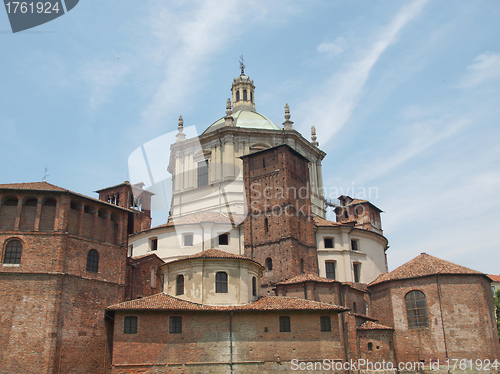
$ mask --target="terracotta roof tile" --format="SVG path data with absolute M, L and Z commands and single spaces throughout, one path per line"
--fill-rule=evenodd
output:
M 439 274 L 485 275 L 483 273 L 458 265 L 452 263 L 424 253 L 422 254 L 413 259 L 390 272 L 381 274 L 372 282 L 368 285 L 371 286 L 385 282 L 396 280 L 422 277 Z
M 150 256 L 155 256 L 163 262 L 165 262 L 155 253 L 148 253 L 146 254 L 140 255 L 131 257 L 131 259 L 135 261 L 136 260 L 140 260 L 146 258 Z
M 259 263 L 255 261 L 244 256 L 239 255 L 219 250 L 219 249 L 212 248 L 207 250 L 179 259 L 168 262 L 170 264 L 182 261 L 194 259 L 233 259 L 244 260 L 252 262 L 257 264 L 262 267 Z
M 69 193 L 89 200 L 117 208 L 117 209 L 129 211 L 129 210 L 107 202 L 94 198 L 51 184 L 45 181 L 40 182 L 17 183 L 5 184 L 0 184 L 0 189 L 32 191 L 60 192 Z
M 494 282 L 500 282 L 500 275 L 494 275 L 488 274 L 487 276 Z
M 337 226 L 342 226 L 342 223 L 331 221 L 318 217 L 315 216 L 314 218 L 314 222 L 316 226 L 320 227 Z
M 362 318 L 369 321 L 376 321 L 378 320 L 371 317 L 364 315 L 365 314 L 353 313 L 352 311 L 347 313 L 349 314 L 347 315 L 352 315 L 356 317 Z
M 312 281 L 326 283 L 341 283 L 333 279 L 324 278 L 313 274 L 302 274 L 295 277 L 277 283 L 276 285 L 281 285 L 292 284 L 301 283 L 305 281 Z
M 395 329 L 390 327 L 371 321 L 367 321 L 357 328 L 357 330 L 393 330 Z
M 334 310 L 340 312 L 348 310 L 343 307 L 331 304 L 296 298 L 271 296 L 261 298 L 254 302 L 245 305 L 237 306 L 224 306 L 204 305 L 182 300 L 164 293 L 160 293 L 147 297 L 133 300 L 113 305 L 107 308 L 109 310 L 144 310 L 142 311 L 152 310 L 199 311 L 268 311 L 285 310 L 289 311 L 294 310 Z

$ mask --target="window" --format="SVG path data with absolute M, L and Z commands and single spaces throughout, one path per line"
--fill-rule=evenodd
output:
M 330 316 L 321 316 L 320 319 L 321 331 L 323 332 L 327 332 L 331 331 L 331 320 Z
M 280 328 L 280 332 L 290 332 L 291 330 L 290 317 L 288 316 L 280 316 L 279 319 Z
M 351 247 L 352 251 L 358 251 L 359 249 L 359 244 L 358 240 L 351 240 Z
M 264 225 L 265 233 L 268 233 L 269 227 L 268 218 L 265 218 L 264 221 Z
M 324 238 L 324 247 L 327 248 L 334 248 L 334 239 L 332 238 Z
M 300 271 L 301 273 L 305 273 L 305 264 L 304 259 L 301 259 L 300 264 Z
M 243 100 L 246 101 L 248 100 L 247 91 L 248 90 L 243 90 Z
M 219 245 L 228 245 L 229 237 L 230 236 L 226 233 L 219 235 Z
M 266 258 L 265 263 L 265 269 L 268 271 L 272 271 L 273 269 L 272 259 L 270 258 Z
M 198 165 L 197 169 L 198 175 L 198 182 L 197 186 L 200 187 L 207 186 L 208 184 L 208 160 L 203 160 L 196 165 Z
M 410 328 L 428 327 L 428 319 L 427 312 L 426 299 L 425 295 L 422 291 L 414 290 L 406 294 L 405 299 L 407 312 L 408 324 Z
M 184 234 L 183 238 L 184 246 L 193 246 L 193 234 Z
M 135 316 L 126 316 L 124 319 L 124 333 L 127 334 L 133 334 L 137 333 L 137 317 Z
M 253 296 L 257 296 L 257 281 L 256 277 L 252 277 L 252 294 Z
M 150 271 L 150 286 L 151 288 L 155 288 L 156 273 L 156 269 L 155 268 L 151 268 Z
M 93 249 L 90 249 L 87 256 L 87 261 L 86 270 L 89 272 L 93 272 L 97 273 L 98 271 L 99 254 L 98 254 L 97 250 Z
M 183 295 L 184 293 L 184 276 L 182 275 L 178 275 L 176 279 L 176 295 Z
M 133 245 L 131 245 L 133 244 L 129 245 L 128 250 L 128 257 L 132 257 L 133 255 Z
M 325 262 L 326 276 L 326 278 L 331 279 L 335 279 L 335 262 Z
M 239 101 L 240 99 L 240 95 L 239 91 L 236 91 L 236 101 Z
M 22 242 L 16 239 L 13 239 L 8 242 L 6 246 L 4 258 L 4 263 L 9 264 L 20 264 L 21 262 L 22 248 Z
M 360 282 L 360 273 L 361 265 L 362 264 L 356 263 L 353 264 L 354 282 Z
M 182 333 L 182 317 L 177 316 L 173 316 L 171 317 L 170 318 L 169 329 L 169 333 Z
M 228 286 L 227 273 L 225 272 L 217 272 L 216 275 L 216 293 L 227 293 L 228 291 Z
M 151 238 L 150 241 L 150 250 L 152 251 L 156 251 L 158 248 L 158 238 Z
M 353 302 L 353 308 L 352 308 L 354 313 L 357 313 L 357 306 L 355 302 Z
M 373 344 L 370 342 L 369 342 L 367 347 L 368 349 L 368 351 L 372 351 L 373 349 Z
M 251 90 L 250 93 L 250 101 L 253 102 L 253 94 Z

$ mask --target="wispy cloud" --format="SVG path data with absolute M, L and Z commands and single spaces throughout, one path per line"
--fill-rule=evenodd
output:
M 405 25 L 418 16 L 425 5 L 430 0 L 415 0 L 404 7 L 382 31 L 376 41 L 367 49 L 361 55 L 358 59 L 347 66 L 342 72 L 338 73 L 327 79 L 323 87 L 312 97 L 300 106 L 297 111 L 298 123 L 314 123 L 325 144 L 348 120 L 363 94 L 363 89 L 373 67 L 384 52 L 389 46 L 397 41 L 398 35 Z M 304 131 L 308 129 L 300 129 Z
M 88 84 L 90 92 L 89 101 L 90 110 L 97 110 L 102 104 L 106 102 L 113 93 L 114 88 L 123 82 L 123 81 L 130 69 L 130 66 L 123 65 L 116 61 L 109 62 L 105 61 L 94 61 L 81 68 L 79 76 Z
M 485 52 L 485 53 L 479 55 L 475 58 L 473 63 L 467 67 L 467 72 L 459 86 L 462 88 L 470 88 L 486 82 L 490 82 L 500 78 L 500 53 Z
M 317 50 L 318 52 L 326 55 L 331 57 L 339 54 L 345 51 L 347 47 L 347 41 L 342 37 L 337 37 L 334 42 L 324 42 L 319 45 L 318 44 Z

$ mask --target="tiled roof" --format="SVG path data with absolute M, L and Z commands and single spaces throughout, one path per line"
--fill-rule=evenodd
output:
M 68 190 L 49 183 L 45 181 L 41 182 L 18 183 L 4 184 L 0 184 L 0 189 L 26 190 L 37 191 L 42 191 L 63 192 L 68 192 L 75 193 Z
M 331 221 L 318 217 L 315 216 L 314 218 L 314 222 L 316 226 L 321 227 L 327 227 L 332 226 L 330 227 L 337 226 L 342 226 L 342 223 Z
M 135 256 L 134 255 L 131 259 L 135 261 L 136 260 L 140 260 L 146 258 L 150 256 L 155 256 L 163 262 L 165 262 L 155 253 L 148 253 L 146 254 Z
M 280 285 L 293 284 L 300 283 L 306 281 L 311 281 L 327 283 L 341 283 L 333 279 L 331 279 L 320 277 L 316 275 L 310 274 L 302 274 L 295 277 L 277 283 L 276 285 Z
M 129 210 L 113 204 L 75 192 L 49 183 L 45 181 L 40 182 L 17 183 L 5 184 L 0 184 L 0 189 L 31 191 L 63 192 L 69 193 L 89 200 L 117 208 L 117 209 L 130 211 Z
M 183 258 L 168 262 L 170 264 L 182 261 L 194 259 L 231 259 L 244 260 L 252 262 L 257 264 L 262 267 L 259 263 L 253 260 L 243 256 L 223 251 L 218 249 L 212 248 Z
M 458 265 L 452 263 L 424 253 L 420 254 L 420 255 L 390 272 L 381 274 L 372 282 L 368 285 L 371 286 L 385 282 L 403 279 L 423 277 L 433 275 L 445 274 L 484 275 L 483 273 Z
M 365 284 L 352 282 L 344 282 L 341 284 L 346 285 L 347 285 L 354 289 L 358 290 L 362 292 L 367 292 L 367 287 Z
M 500 275 L 494 275 L 488 274 L 487 276 L 494 282 L 500 282 Z
M 267 296 L 269 297 L 264 297 L 252 303 L 234 307 L 234 310 L 261 310 L 265 311 L 278 310 L 335 310 L 340 312 L 349 310 L 341 306 L 315 301 L 291 297 L 275 296 Z
M 395 329 L 390 327 L 371 321 L 367 321 L 357 328 L 357 330 L 393 330 Z
M 362 318 L 369 321 L 377 321 L 377 320 L 371 317 L 364 315 L 365 314 L 353 313 L 352 311 L 347 313 L 350 315 L 354 315 L 353 316 Z
M 271 296 L 261 298 L 254 302 L 245 305 L 237 306 L 224 306 L 204 305 L 182 300 L 164 293 L 160 293 L 155 295 L 139 299 L 129 301 L 113 305 L 107 308 L 110 310 L 141 310 L 145 311 L 149 310 L 198 311 L 268 311 L 285 310 L 289 311 L 296 310 L 333 310 L 341 312 L 348 310 L 343 307 L 331 304 L 296 298 Z

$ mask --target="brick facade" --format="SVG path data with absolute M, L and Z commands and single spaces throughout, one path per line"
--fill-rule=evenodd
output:
M 245 236 L 244 234 L 245 255 L 258 262 L 266 268 L 262 280 L 262 286 L 266 288 L 282 280 L 291 278 L 300 274 L 318 274 L 318 267 L 314 231 L 314 224 L 311 213 L 311 204 L 309 183 L 308 160 L 286 144 L 248 155 L 243 157 L 244 182 L 249 214 L 244 223 Z M 272 261 L 272 269 L 267 262 Z

